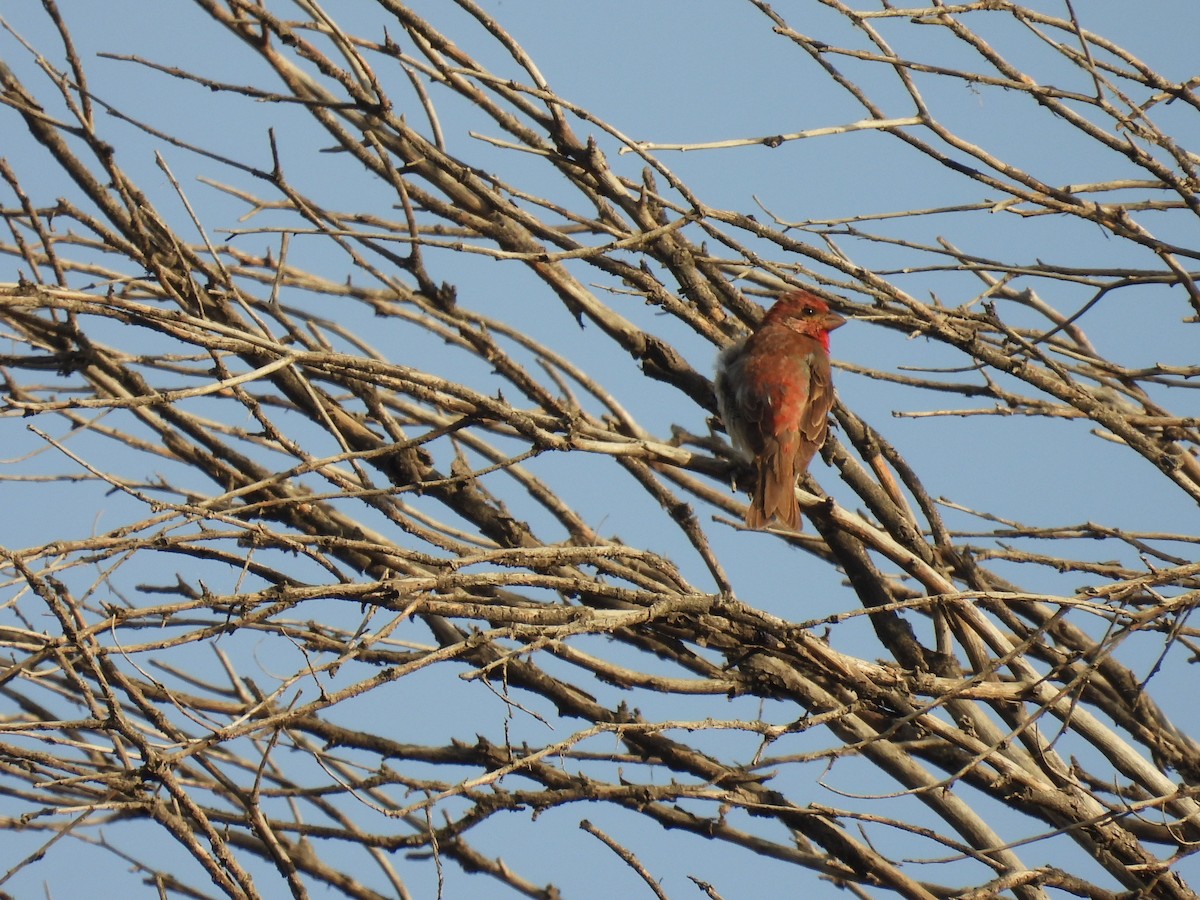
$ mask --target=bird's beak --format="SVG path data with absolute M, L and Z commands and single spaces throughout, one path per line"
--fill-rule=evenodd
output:
M 845 324 L 847 320 L 843 316 L 831 311 L 825 314 L 821 320 L 821 327 L 827 331 L 831 331 Z

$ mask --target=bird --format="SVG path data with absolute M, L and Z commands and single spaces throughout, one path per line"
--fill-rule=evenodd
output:
M 751 334 L 720 352 L 716 368 L 715 391 L 720 417 L 736 451 L 757 469 L 757 480 L 745 518 L 746 527 L 760 530 L 775 519 L 794 532 L 803 529 L 794 487 L 828 434 L 828 415 L 834 399 L 829 356 L 830 332 L 846 323 L 846 318 L 832 311 L 824 300 L 807 291 L 799 290 L 782 294 Z

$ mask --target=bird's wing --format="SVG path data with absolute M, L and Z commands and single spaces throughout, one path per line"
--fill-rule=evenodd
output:
M 808 402 L 799 427 L 803 440 L 814 446 L 814 452 L 824 444 L 828 430 L 828 415 L 833 405 L 834 398 L 829 357 L 822 351 L 814 355 L 808 370 Z

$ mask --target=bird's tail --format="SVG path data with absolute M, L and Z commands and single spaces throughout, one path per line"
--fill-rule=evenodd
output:
M 772 440 L 757 458 L 757 480 L 751 502 L 745 518 L 747 527 L 754 529 L 764 528 L 774 517 L 786 528 L 798 532 L 802 530 L 802 523 L 795 491 L 798 476 L 806 466 L 809 459 L 800 459 L 803 442 L 793 439 L 780 442 Z

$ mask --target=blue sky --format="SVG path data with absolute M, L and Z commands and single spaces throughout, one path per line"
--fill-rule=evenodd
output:
M 552 88 L 636 140 L 656 143 L 721 141 L 848 124 L 865 114 L 748 3 L 704 4 L 659 0 L 579 4 L 524 0 L 497 0 L 483 4 L 529 52 Z M 1195 533 L 1196 507 L 1147 465 L 1090 434 L 1088 423 L 967 417 L 908 418 L 899 414 L 970 405 L 963 398 L 904 390 L 845 370 L 836 377 L 840 397 L 910 459 L 932 495 L 1043 527 L 1092 521 L 1154 531 Z M 393 216 L 392 198 L 327 149 L 330 139 L 301 117 L 244 99 L 221 96 L 97 53 L 138 54 L 223 81 L 273 86 L 269 73 L 182 0 L 107 3 L 61 0 L 97 97 L 156 128 L 251 165 L 269 165 L 267 126 L 277 129 L 288 174 L 316 199 L 342 209 L 371 209 Z M 885 135 L 867 132 L 750 148 L 657 154 L 711 206 L 803 221 L 994 200 L 979 185 L 953 177 Z M 459 286 L 459 302 L 511 321 L 587 369 L 602 369 L 615 393 L 646 428 L 666 438 L 673 423 L 703 434 L 706 415 L 668 387 L 645 380 L 631 363 L 577 324 L 522 268 L 478 257 L 430 253 L 431 265 Z M 1061 123 L 1003 90 L 930 80 L 922 86 L 935 111 L 963 134 L 1055 185 L 1127 176 L 1119 160 L 1071 137 Z M 879 233 L 932 244 L 943 235 L 971 253 L 1032 264 L 1043 257 L 1065 265 L 1157 265 L 1149 253 L 1113 243 L 1079 222 L 976 212 L 872 223 Z M 797 619 L 828 615 L 857 605 L 838 574 L 764 536 L 716 527 L 712 535 L 742 601 Z M 602 533 L 676 557 L 687 576 L 706 591 L 714 587 L 702 564 L 609 460 L 547 457 L 536 464 Z M 567 835 L 584 815 L 611 827 L 653 859 L 671 896 L 688 896 L 687 872 L 701 873 L 727 898 L 752 897 L 768 877 L 808 884 L 806 875 L 709 844 L 700 846 L 613 811 L 569 808 L 548 814 Z M 1140 288 L 1114 293 L 1080 321 L 1101 352 L 1128 366 L 1194 363 L 1196 341 L 1177 291 Z M 164 147 L 128 124 L 109 118 L 102 127 L 159 208 L 183 222 L 180 203 L 152 157 L 160 149 L 206 225 L 217 230 L 242 227 L 243 204 L 196 180 L 204 176 L 266 193 L 262 184 L 180 148 Z M 1194 8 L 1188 0 L 1144 4 L 1100 0 L 1075 4 L 1084 27 L 1110 36 L 1173 78 L 1194 75 Z M 481 829 L 483 847 L 588 896 L 592 879 L 632 892 L 629 870 L 602 857 L 583 835 L 551 863 L 540 846 L 507 838 L 502 822 Z M 432 677 L 393 698 L 416 734 L 451 724 L 463 738 L 501 726 L 502 709 L 465 687 Z M 834 334 L 835 361 L 885 370 L 961 366 L 966 360 L 943 347 L 856 321 Z M 460 102 L 434 91 L 448 149 L 526 189 L 552 196 L 565 191 L 532 160 L 489 146 L 468 132 L 483 127 Z M 928 255 L 837 236 L 866 266 L 916 270 L 894 280 L 914 296 L 958 303 L 982 288 L 972 275 L 923 272 Z M 445 348 L 405 340 L 355 309 L 331 302 L 328 313 L 366 330 L 389 358 L 491 388 L 491 373 Z M 51 539 L 64 527 L 62 511 L 38 486 L 8 482 L 6 507 L 22 511 L 0 522 L 0 545 L 24 548 Z M 994 45 L 1047 84 L 1079 75 L 1001 15 L 988 25 Z M 716 348 L 631 297 L 612 296 L 623 314 L 670 339 L 698 370 L 709 372 Z M 7 120 L 3 151 L 42 204 L 67 191 L 58 172 L 38 166 L 36 146 Z M 894 790 L 861 764 L 843 761 L 813 789 L 813 802 L 853 806 L 851 795 Z M 477 27 L 449 2 L 412 3 L 485 61 L 518 74 Z M 902 52 L 953 66 L 966 58 L 941 30 L 888 24 Z M 776 3 L 795 28 L 833 41 L 862 42 L 820 3 Z M 1191 734 L 1200 726 L 1182 661 L 1171 659 L 1157 679 L 1173 684 L 1159 698 Z M 28 896 L 42 879 L 61 897 L 81 889 L 60 847 L 57 866 L 35 867 L 6 887 Z M 40 6 L 25 4 L 2 13 L 9 26 L 49 55 L 57 44 Z M 297 238 L 292 248 L 311 270 L 343 278 L 349 264 L 316 240 Z M 96 492 L 94 508 L 72 525 L 85 532 L 113 527 L 132 511 Z M 1053 307 L 1068 312 L 1083 306 L 1090 290 L 1030 280 Z M 999 567 L 1030 589 L 1067 592 L 1077 587 L 1049 571 Z M 2 420 L 10 461 L 42 444 L 17 416 Z M 870 657 L 873 638 L 861 621 L 834 634 L 837 649 Z M 1187 147 L 1200 144 L 1196 121 L 1167 106 L 1155 110 Z M 1123 661 L 1146 674 L 1161 645 L 1148 637 L 1121 649 Z M 350 30 L 378 20 L 368 4 L 328 4 Z M 2 34 L 0 55 L 30 79 L 33 65 L 12 35 Z M 596 132 L 615 167 L 635 179 L 644 164 Z M 911 115 L 909 102 L 885 82 L 873 83 L 891 116 Z M 813 473 L 824 488 L 853 509 L 856 498 L 818 463 Z M 1194 244 L 1194 223 L 1165 216 L 1152 227 Z M 1195 394 L 1176 389 L 1169 397 L 1173 414 L 1200 415 Z M 1076 553 L 1134 560 L 1128 549 L 1088 543 Z M 448 872 L 449 885 L 482 898 L 490 886 Z M 400 74 L 390 73 L 388 87 L 421 115 Z M 242 249 L 265 250 L 276 238 L 254 234 L 234 239 Z M 84 437 L 75 443 L 105 462 L 106 444 Z M 369 698 L 346 714 L 382 715 Z M 996 826 L 1018 837 L 1028 825 L 1015 819 Z M 46 453 L 37 464 L 61 472 L 63 459 Z M 966 529 L 973 519 L 948 509 L 947 520 Z M 569 853 L 583 853 L 595 872 L 570 863 Z M 271 670 L 276 646 L 253 663 Z M 1033 6 L 1061 15 L 1062 3 L 1046 1 Z M 552 739 L 525 721 L 530 741 Z M 1180 869 L 1200 878 L 1195 862 Z

